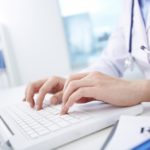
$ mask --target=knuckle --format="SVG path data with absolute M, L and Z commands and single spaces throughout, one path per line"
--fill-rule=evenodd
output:
M 35 83 L 29 83 L 26 88 L 25 92 L 26 98 L 30 92 L 34 91 L 35 87 Z
M 51 76 L 53 77 L 49 77 L 48 81 L 58 80 L 57 79 L 59 78 L 56 76 Z
M 71 75 L 68 77 L 68 81 L 70 81 L 74 79 L 74 77 L 75 76 Z
M 35 87 L 35 83 L 34 82 L 30 82 L 32 83 L 29 83 L 27 87 L 31 89 Z
M 99 74 L 99 72 L 95 71 L 91 73 L 93 76 L 98 76 Z
M 47 91 L 45 87 L 41 87 L 39 91 L 39 93 L 46 93 Z
M 69 84 L 69 88 L 75 88 L 76 86 L 76 82 L 75 81 L 71 81 Z
M 79 88 L 78 93 L 79 96 L 84 95 L 84 89 L 80 89 Z

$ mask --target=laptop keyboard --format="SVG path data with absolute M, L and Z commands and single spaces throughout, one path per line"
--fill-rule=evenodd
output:
M 41 136 L 55 132 L 62 129 L 73 125 L 78 123 L 82 121 L 90 118 L 89 114 L 86 112 L 77 112 L 79 111 L 74 112 L 64 115 L 60 115 L 60 111 L 61 107 L 60 105 L 55 106 L 51 106 L 47 107 L 42 110 L 38 111 L 35 110 L 30 108 L 28 105 L 24 104 L 18 104 L 20 105 L 16 105 L 10 106 L 7 110 L 7 114 L 17 123 L 24 134 L 31 138 L 37 138 L 40 136 Z

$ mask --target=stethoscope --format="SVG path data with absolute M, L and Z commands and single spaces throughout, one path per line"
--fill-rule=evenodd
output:
M 134 1 L 136 0 L 132 0 L 131 13 L 131 19 L 130 23 L 131 21 L 130 25 L 129 38 L 129 45 L 128 49 L 129 47 L 128 51 L 129 55 L 125 60 L 125 67 L 126 69 L 130 68 L 132 71 L 134 69 L 134 65 L 135 59 L 132 55 L 132 38 L 133 40 L 132 35 L 133 28 L 134 18 Z M 150 53 L 149 48 L 147 48 L 143 45 L 139 48 L 142 50 L 146 52 L 147 54 L 148 60 L 150 64 Z

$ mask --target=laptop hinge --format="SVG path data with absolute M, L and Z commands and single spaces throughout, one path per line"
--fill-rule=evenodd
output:
M 9 138 L 13 136 L 15 134 L 13 132 L 8 125 L 2 116 L 0 116 L 0 147 L 9 147 L 6 149 L 10 148 L 9 149 L 11 148 L 12 150 L 12 147 L 9 141 Z
M 9 141 L 9 140 L 5 142 L 0 144 L 0 148 L 6 150 L 14 150 L 10 142 Z

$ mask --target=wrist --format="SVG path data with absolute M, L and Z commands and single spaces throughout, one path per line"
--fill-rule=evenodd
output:
M 145 102 L 150 101 L 150 90 L 149 92 L 150 86 L 150 80 L 140 80 L 136 81 L 133 81 L 133 92 L 134 92 L 136 96 L 135 100 L 140 103 L 143 102 Z
M 141 102 L 148 102 L 149 101 L 150 103 L 150 80 L 143 80 L 145 81 L 140 81 L 142 82 L 141 86 L 142 100 Z

